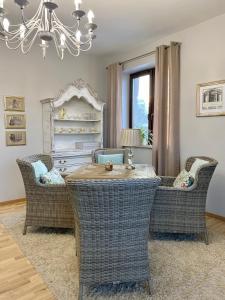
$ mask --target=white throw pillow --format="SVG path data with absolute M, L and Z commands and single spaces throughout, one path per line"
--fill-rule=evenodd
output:
M 208 161 L 197 158 L 196 158 L 193 164 L 192 165 L 192 166 L 189 172 L 193 177 L 194 179 L 196 176 L 197 170 L 203 165 L 208 164 Z
M 175 180 L 173 184 L 174 187 L 177 188 L 187 188 L 194 184 L 194 179 L 192 175 L 184 169 L 185 170 L 182 170 Z
M 54 185 L 55 184 L 65 184 L 65 182 L 60 173 L 57 169 L 53 168 L 52 170 L 42 176 L 41 177 L 41 183 L 46 184 Z

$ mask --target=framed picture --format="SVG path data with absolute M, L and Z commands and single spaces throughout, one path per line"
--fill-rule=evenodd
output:
M 25 114 L 5 114 L 5 128 L 8 129 L 25 129 L 26 127 L 26 119 Z
M 5 96 L 4 99 L 5 111 L 17 111 L 24 112 L 25 110 L 25 101 L 24 97 L 19 97 L 9 96 Z
M 6 145 L 9 146 L 17 146 L 26 145 L 26 132 L 24 131 L 6 131 Z
M 207 83 L 197 85 L 197 115 L 198 117 L 205 116 L 225 116 L 225 80 L 221 80 L 223 81 L 218 81 Z

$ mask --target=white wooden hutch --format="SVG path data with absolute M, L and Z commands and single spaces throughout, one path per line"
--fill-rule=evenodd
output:
M 55 167 L 61 171 L 67 173 L 72 171 L 78 167 L 85 164 L 91 163 L 91 154 L 92 150 L 103 146 L 103 113 L 104 103 L 100 101 L 96 92 L 86 83 L 80 79 L 67 86 L 65 90 L 61 91 L 57 98 L 41 100 L 43 115 L 43 147 L 44 152 L 53 155 Z

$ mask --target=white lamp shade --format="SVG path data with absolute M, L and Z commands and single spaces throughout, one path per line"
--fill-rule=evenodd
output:
M 141 134 L 141 130 L 139 129 L 122 129 L 121 136 L 121 145 L 124 146 L 130 147 L 139 146 L 142 144 Z

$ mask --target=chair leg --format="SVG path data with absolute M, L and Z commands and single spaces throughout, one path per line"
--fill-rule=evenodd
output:
M 208 233 L 207 229 L 205 229 L 204 236 L 204 240 L 206 245 L 209 245 Z
M 81 283 L 79 286 L 79 291 L 78 300 L 83 300 L 83 286 Z
M 23 235 L 26 235 L 27 231 L 27 227 L 26 223 L 24 224 Z
M 152 295 L 151 291 L 150 282 L 149 279 L 147 282 L 146 280 L 146 285 L 147 293 L 151 296 Z

